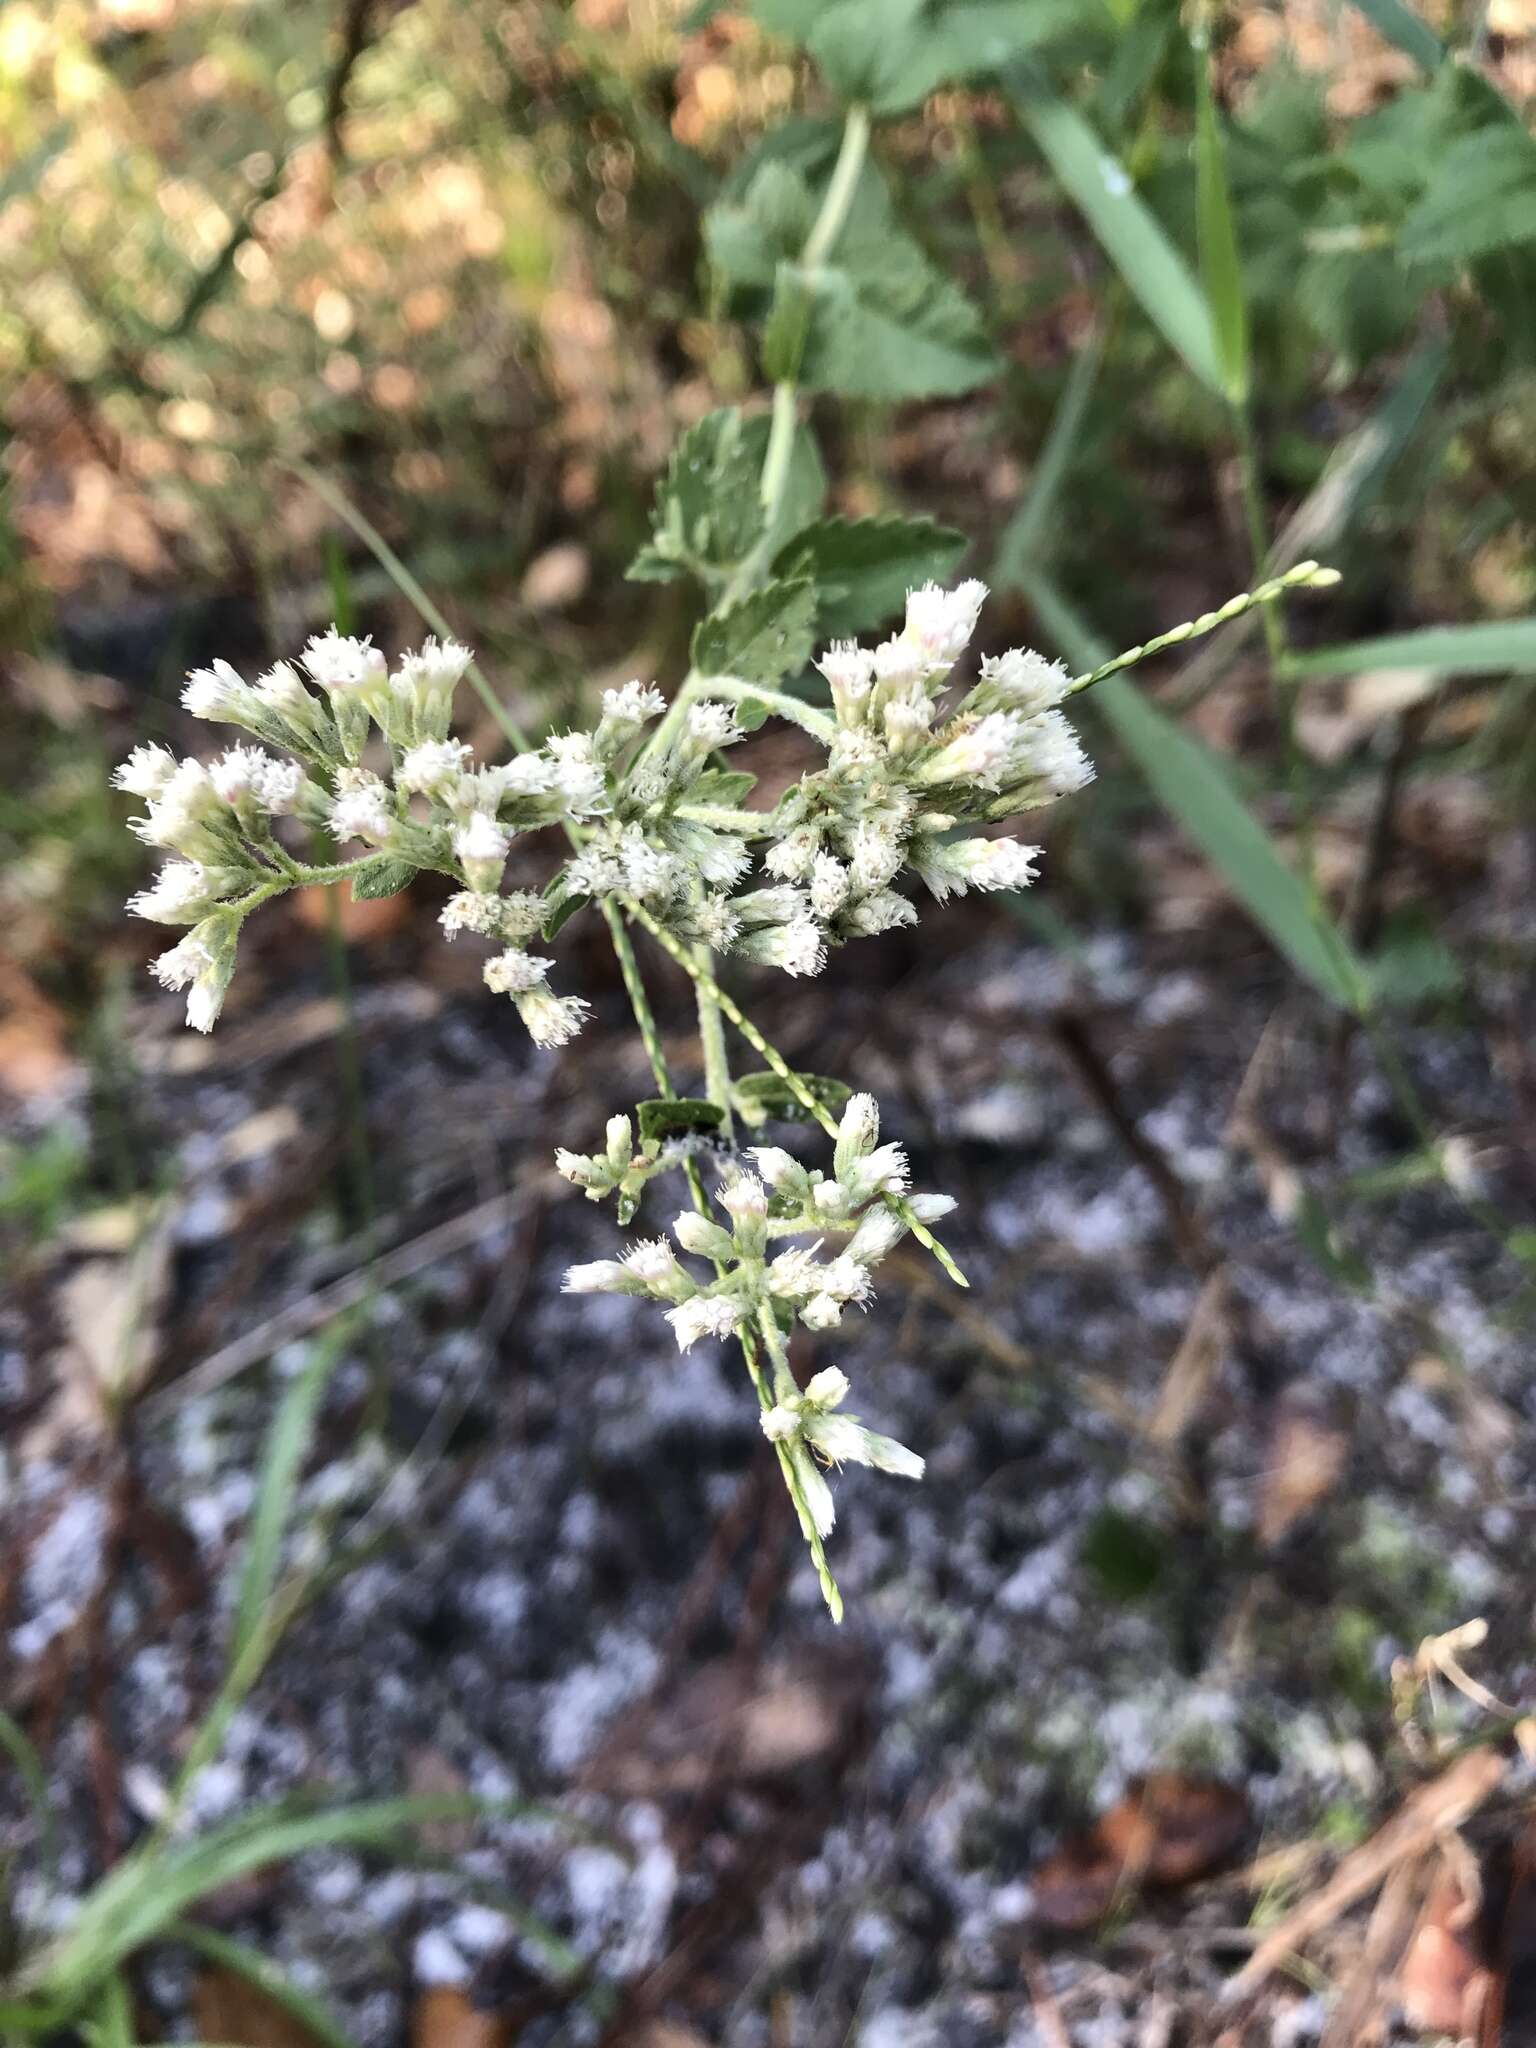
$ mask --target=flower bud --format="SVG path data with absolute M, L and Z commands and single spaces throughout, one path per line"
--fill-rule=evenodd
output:
M 697 1211 L 689 1210 L 679 1214 L 673 1222 L 673 1232 L 682 1248 L 693 1254 L 723 1262 L 731 1258 L 735 1249 L 731 1234 Z

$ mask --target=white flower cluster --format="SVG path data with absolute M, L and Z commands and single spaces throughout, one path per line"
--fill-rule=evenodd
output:
M 535 936 L 587 899 L 628 898 L 679 937 L 799 976 L 818 973 L 830 947 L 916 920 L 896 881 L 909 868 L 936 896 L 1022 886 L 1033 878 L 1037 848 L 956 829 L 998 820 L 1080 786 L 1092 773 L 1058 704 L 1068 684 L 1064 670 L 1022 650 L 982 662 L 980 680 L 946 710 L 951 671 L 972 636 L 985 588 L 972 581 L 949 593 L 931 585 L 909 594 L 902 631 L 873 649 L 836 645 L 820 662 L 835 709 L 825 765 L 794 783 L 770 812 L 739 809 L 752 780 L 714 764 L 743 734 L 730 705 L 704 695 L 648 733 L 667 708 L 658 690 L 637 680 L 605 693 L 594 729 L 560 734 L 500 765 L 484 766 L 449 732 L 454 691 L 473 658 L 466 647 L 431 639 L 392 666 L 371 642 L 332 630 L 310 639 L 298 664 L 281 662 L 249 684 L 224 660 L 189 676 L 182 701 L 198 717 L 243 727 L 261 745 L 237 744 L 209 765 L 140 746 L 118 772 L 118 785 L 148 800 L 138 835 L 179 855 L 129 906 L 141 916 L 194 927 L 188 942 L 153 967 L 168 986 L 192 986 L 188 1020 L 207 1030 L 219 1012 L 242 917 L 259 901 L 321 873 L 297 863 L 276 838 L 273 821 L 288 816 L 387 866 L 392 887 L 422 869 L 447 873 L 462 885 L 441 916 L 448 937 L 467 930 L 502 947 L 483 970 L 488 987 L 513 999 L 535 1043 L 559 1047 L 580 1030 L 589 1005 L 548 988 L 549 960 L 527 950 Z M 513 837 L 554 824 L 568 826 L 578 846 L 540 900 L 502 887 Z M 187 971 L 205 953 L 220 964 Z M 755 843 L 766 849 L 754 876 Z
M 802 1393 L 787 1394 L 760 1416 L 763 1433 L 790 1461 L 799 1491 L 818 1535 L 825 1538 L 835 1525 L 835 1503 L 822 1469 L 855 1462 L 906 1478 L 921 1479 L 926 1461 L 895 1440 L 865 1427 L 856 1416 L 834 1414 L 850 1390 L 850 1382 L 841 1370 L 832 1366 L 813 1375 Z
M 687 1209 L 674 1220 L 672 1230 L 681 1252 L 714 1264 L 713 1278 L 683 1263 L 664 1239 L 640 1241 L 618 1258 L 573 1266 L 566 1275 L 566 1292 L 623 1292 L 664 1303 L 679 1348 L 758 1327 L 765 1310 L 781 1328 L 797 1320 L 814 1331 L 836 1327 L 849 1307 L 863 1307 L 873 1298 L 873 1270 L 917 1222 L 927 1225 L 955 1206 L 945 1195 L 908 1195 L 909 1169 L 901 1146 L 879 1142 L 879 1113 L 871 1096 L 851 1096 L 841 1116 L 832 1175 L 806 1168 L 787 1150 L 770 1146 L 753 1148 L 758 1173 L 732 1169 L 716 1197 L 725 1221 Z M 764 1420 L 765 1431 L 793 1457 L 808 1445 L 835 1459 L 853 1459 L 920 1477 L 921 1461 L 845 1419 L 819 1444 L 820 1411 L 841 1399 L 798 1397 L 788 1385 Z M 556 1163 L 566 1178 L 594 1193 L 617 1184 L 633 1154 L 630 1119 L 618 1116 L 608 1122 L 605 1152 L 592 1157 L 560 1151 Z M 822 1481 L 816 1498 L 826 1497 L 826 1528 L 831 1526 L 830 1497 Z M 866 1441 L 882 1448 L 879 1455 L 857 1448 Z M 813 1238 L 774 1250 L 781 1240 Z
M 801 779 L 779 803 L 767 867 L 797 891 L 803 915 L 831 945 L 916 921 L 913 905 L 893 887 L 902 870 L 911 868 L 941 903 L 952 893 L 1019 888 L 1033 880 L 1038 849 L 1007 838 L 953 836 L 961 826 L 992 823 L 1081 788 L 1093 775 L 1073 729 L 1058 707 L 1070 684 L 1065 669 L 1023 649 L 982 661 L 980 680 L 946 708 L 953 669 L 973 635 L 986 587 L 973 580 L 948 593 L 931 584 L 909 594 L 902 631 L 871 650 L 850 642 L 835 645 L 817 664 L 832 693 L 837 725 L 824 770 Z

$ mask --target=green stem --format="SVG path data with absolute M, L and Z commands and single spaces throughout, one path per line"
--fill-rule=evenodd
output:
M 760 482 L 760 500 L 764 507 L 766 524 L 770 531 L 775 524 L 787 485 L 797 421 L 797 387 L 794 381 L 785 379 L 774 385 L 770 430 Z
M 734 1124 L 731 1101 L 729 1064 L 720 1005 L 714 991 L 716 987 L 712 972 L 712 954 L 707 945 L 698 942 L 693 949 L 694 964 L 699 971 L 694 983 L 707 1097 L 724 1112 L 720 1135 L 729 1143 L 734 1143 Z
M 1340 581 L 1338 572 L 1307 560 L 1250 591 L 1234 596 L 1221 606 L 1118 655 L 1073 679 L 1065 695 L 1073 697 L 1109 676 L 1136 665 L 1169 648 L 1206 635 L 1226 623 L 1266 603 L 1283 590 L 1300 587 L 1324 589 Z
M 628 897 L 620 899 L 628 916 L 643 926 L 700 988 L 706 989 L 724 1014 L 794 1096 L 797 1102 L 835 1141 L 840 1126 L 799 1075 L 725 991 L 699 965 L 682 942 L 660 925 L 639 901 Z M 967 1288 L 969 1283 L 947 1249 L 927 1229 L 904 1198 L 888 1194 L 883 1198 L 887 1207 L 900 1216 L 913 1236 L 928 1249 L 954 1284 Z
M 823 1540 L 807 1505 L 793 1458 L 785 1444 L 776 1443 L 775 1447 L 785 1482 L 816 1572 L 823 1595 L 834 1622 L 841 1623 L 843 1616 L 843 1602 L 826 1556 Z M 772 1365 L 776 1393 L 781 1399 L 798 1391 L 789 1364 L 782 1336 L 771 1308 L 765 1303 L 759 1308 L 759 1324 Z
M 670 1100 L 674 1092 L 660 1037 L 628 931 L 617 908 L 606 896 L 602 901 L 602 909 L 637 1027 L 640 1033 L 659 1093 Z
M 870 117 L 867 108 L 856 103 L 847 109 L 838 157 L 815 220 L 801 251 L 801 267 L 813 270 L 828 259 L 846 223 L 866 155 L 870 136 Z

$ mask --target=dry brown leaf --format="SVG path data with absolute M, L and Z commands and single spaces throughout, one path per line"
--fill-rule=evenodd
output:
M 1398 2000 L 1410 2025 L 1431 2032 L 1462 2033 L 1470 1998 L 1480 1997 L 1482 1987 L 1474 1981 L 1486 1974 L 1475 1951 L 1475 1903 L 1468 1900 L 1454 1870 L 1445 1868 L 1433 1886 L 1402 1963 L 1398 1978 Z
M 193 1987 L 192 2004 L 198 2038 L 206 2042 L 226 2044 L 226 2048 L 317 2048 L 317 2036 L 283 2006 L 241 1974 L 215 1965 L 204 1972 Z
M 1036 1917 L 1062 1930 L 1083 1930 L 1101 1921 L 1120 1895 L 1138 1886 L 1177 1887 L 1206 1876 L 1231 1856 L 1247 1830 L 1251 1811 L 1242 1791 L 1219 1781 L 1178 1772 L 1156 1772 L 1134 1781 L 1126 1796 L 1083 1835 L 1067 1841 L 1037 1869 L 1033 1879 Z
M 147 1382 L 157 1357 L 160 1319 L 168 1292 L 175 1219 L 171 1204 L 124 1204 L 122 1209 L 105 1212 L 94 1227 L 99 1242 L 122 1249 L 116 1255 L 87 1257 L 66 1276 L 54 1297 L 64 1339 L 51 1361 L 57 1384 L 56 1396 L 37 1425 L 28 1448 L 34 1452 L 77 1431 L 96 1432 Z
M 1271 1434 L 1256 1520 L 1258 1539 L 1267 1549 L 1275 1546 L 1336 1487 L 1347 1465 L 1350 1448 L 1349 1433 L 1332 1421 L 1304 1391 L 1281 1399 Z
M 590 580 L 591 566 L 588 550 L 576 542 L 562 542 L 549 547 L 533 559 L 524 575 L 520 594 L 530 609 L 537 612 L 563 609 L 577 602 L 584 593 Z
M 463 1991 L 447 1986 L 433 1986 L 420 1993 L 413 2011 L 411 2029 L 412 2048 L 508 2048 L 512 2038 L 507 2020 L 475 2008 Z
M 62 1011 L 44 995 L 21 967 L 13 961 L 0 959 L 0 1090 L 26 1101 L 65 1092 L 76 1080 L 80 1070 L 69 1049 L 68 1023 Z

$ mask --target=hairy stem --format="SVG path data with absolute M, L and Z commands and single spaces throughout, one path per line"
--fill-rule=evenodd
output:
M 841 1623 L 843 1616 L 843 1602 L 826 1556 L 823 1540 L 807 1505 L 793 1459 L 785 1446 L 780 1443 L 775 1445 L 784 1479 L 815 1569 L 823 1595 L 834 1622 Z M 759 1308 L 759 1324 L 767 1352 L 772 1363 L 775 1392 L 781 1398 L 798 1392 L 789 1364 L 784 1341 L 771 1308 L 765 1303 Z

